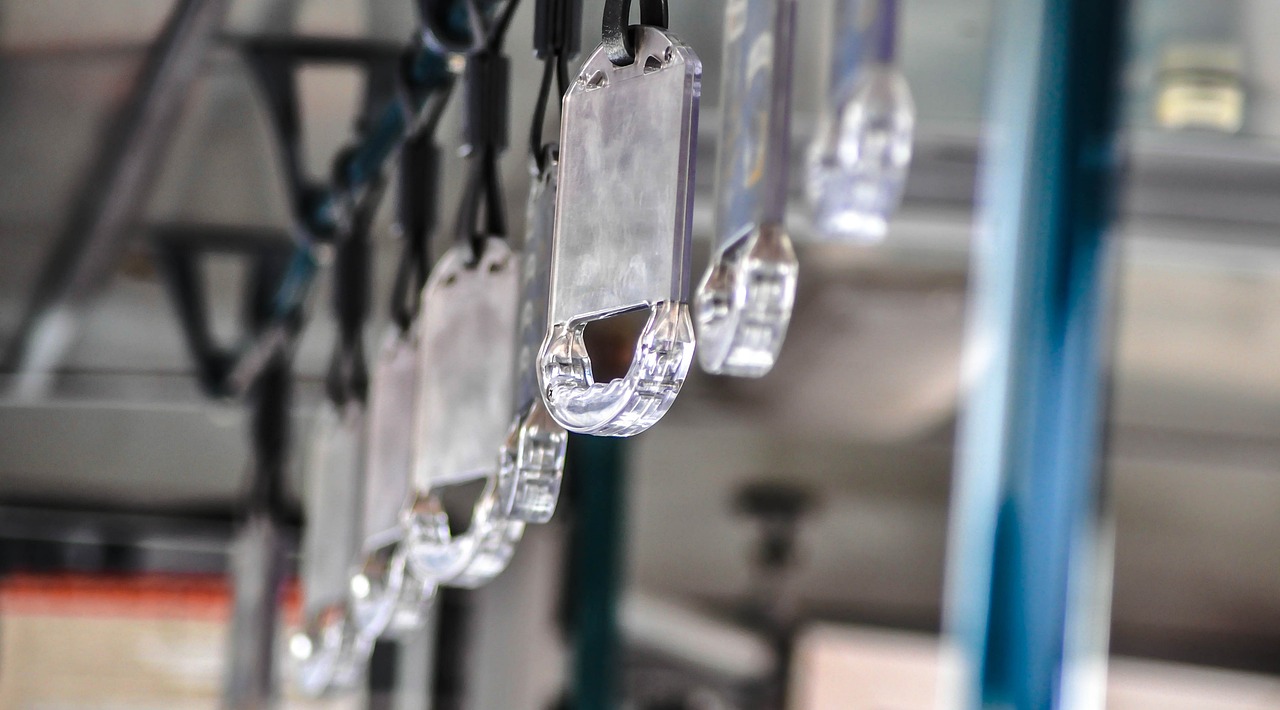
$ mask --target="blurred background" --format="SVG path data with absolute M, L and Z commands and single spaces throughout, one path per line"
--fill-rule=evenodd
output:
M 408 642 L 378 650 L 367 694 L 303 706 L 423 707 L 454 675 L 474 708 L 543 708 L 596 691 L 585 649 L 622 669 L 613 686 L 634 707 L 729 708 L 784 675 L 791 708 L 929 708 L 947 670 L 938 639 L 975 184 L 993 3 L 985 0 L 905 0 L 900 57 L 918 108 L 916 148 L 904 205 L 881 246 L 806 243 L 807 211 L 796 179 L 790 221 L 803 270 L 790 338 L 774 373 L 758 382 L 695 374 L 662 424 L 626 443 L 611 486 L 568 479 L 573 498 L 552 525 L 530 531 L 513 568 L 490 587 L 445 600 L 437 643 L 465 633 L 467 659 L 449 664 Z M 203 396 L 151 250 L 156 231 L 203 224 L 282 243 L 290 237 L 288 194 L 263 98 L 239 50 L 245 37 L 361 37 L 394 54 L 416 25 L 408 0 L 239 0 L 181 56 L 194 67 L 190 82 L 159 82 L 174 113 L 139 136 L 127 124 L 148 55 L 178 3 L 167 0 L 0 0 L 0 345 L 6 349 L 0 410 L 0 707 L 217 707 L 227 645 L 229 547 L 247 490 L 248 449 L 244 406 Z M 1106 476 L 1115 537 L 1109 702 L 1112 708 L 1280 708 L 1280 119 L 1280 4 L 1263 0 L 1134 0 L 1125 73 L 1122 244 Z M 671 28 L 702 55 L 704 79 L 695 216 L 696 275 L 709 252 L 723 19 L 720 3 L 671 2 Z M 299 85 L 303 165 L 317 179 L 354 135 L 364 88 L 360 71 L 330 64 L 302 70 Z M 824 98 L 828 2 L 800 6 L 793 152 L 799 165 Z M 293 435 L 302 442 L 319 404 L 333 330 L 323 278 L 297 356 Z M 523 3 L 506 45 L 514 60 L 512 136 L 525 135 L 541 68 L 531 60 L 532 3 Z M 208 262 L 214 332 L 235 334 L 244 274 L 233 258 Z M 618 627 L 595 634 L 581 622 L 593 564 L 616 565 L 622 584 L 605 599 Z M 462 184 L 457 104 L 445 116 L 441 232 L 447 232 Z M 399 250 L 387 204 L 375 227 L 379 319 Z M 510 214 L 520 235 L 529 175 L 519 140 L 503 159 Z M 291 535 L 301 528 L 301 444 L 290 464 Z M 583 49 L 597 43 L 601 2 L 585 2 Z M 445 631 L 454 608 L 468 608 L 467 631 Z M 122 143 L 138 161 L 104 174 Z M 583 550 L 584 529 L 605 537 L 606 551 Z M 297 623 L 296 592 L 283 598 L 285 623 Z M 589 527 L 602 499 L 612 525 Z

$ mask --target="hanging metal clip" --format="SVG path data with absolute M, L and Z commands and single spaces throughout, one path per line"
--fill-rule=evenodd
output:
M 460 242 L 440 259 L 424 291 L 419 333 L 421 356 L 418 375 L 414 476 L 416 499 L 410 515 L 410 531 L 405 544 L 410 571 L 420 580 L 444 584 L 460 574 L 469 563 L 486 519 L 478 505 L 468 533 L 455 539 L 439 497 L 445 487 L 483 480 L 488 488 L 497 487 L 497 453 L 503 447 L 508 423 L 512 420 L 512 364 L 515 359 L 514 337 L 517 316 L 518 260 L 503 239 L 488 238 L 476 263 L 471 246 Z
M 699 362 L 707 373 L 760 378 L 772 369 L 785 338 L 795 298 L 798 264 L 785 224 L 790 146 L 790 92 L 794 47 L 795 0 L 730 0 L 726 9 L 724 67 L 715 224 L 717 238 L 710 265 L 698 289 L 695 308 L 700 340 Z
M 813 211 L 814 233 L 819 238 L 873 244 L 886 238 L 889 219 L 902 202 L 913 148 L 915 111 L 909 87 L 896 62 L 897 0 L 839 0 L 836 5 L 828 103 L 809 149 L 806 188 Z
M 304 627 L 290 642 L 290 651 L 295 663 L 293 677 L 300 691 L 312 696 L 354 687 L 362 677 L 370 646 L 362 642 L 351 623 L 347 603 L 349 578 L 360 551 L 358 523 L 365 418 L 362 403 L 350 401 L 342 405 L 328 404 L 319 411 L 313 429 L 313 444 L 309 453 L 306 504 L 307 517 L 302 546 L 301 567 Z
M 702 63 L 688 45 L 659 27 L 639 26 L 624 34 L 634 39 L 634 62 L 619 67 L 611 58 L 607 42 L 593 52 L 563 101 L 560 164 L 552 253 L 549 329 L 540 351 L 538 372 L 547 411 L 570 432 L 627 437 L 648 429 L 668 410 L 679 392 L 692 361 L 695 339 L 688 306 L 694 161 Z M 595 382 L 582 334 L 589 322 L 644 308 L 651 310 L 625 378 L 606 383 Z

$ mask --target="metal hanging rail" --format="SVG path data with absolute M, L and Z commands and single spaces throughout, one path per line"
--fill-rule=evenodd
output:
M 972 259 L 971 299 L 964 370 L 968 391 L 959 434 L 949 554 L 946 617 L 961 669 L 963 707 L 1029 710 L 1102 707 L 1109 601 L 1110 546 L 1100 471 L 1107 381 L 1114 241 L 1110 229 L 1116 162 L 1116 119 L 1126 3 L 1112 0 L 1012 0 L 998 5 L 985 156 L 978 192 L 979 213 Z

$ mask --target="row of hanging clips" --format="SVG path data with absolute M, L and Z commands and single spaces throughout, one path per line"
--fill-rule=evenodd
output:
M 652 427 L 675 401 L 693 360 L 697 320 L 700 363 L 710 373 L 759 378 L 771 370 L 782 346 L 794 301 L 798 264 L 785 224 L 790 140 L 790 107 L 797 0 L 728 0 L 713 258 L 691 300 L 691 231 L 702 65 L 693 49 L 669 30 L 666 0 L 640 0 L 640 25 L 629 26 L 630 0 L 606 1 L 601 42 L 571 79 L 568 66 L 580 43 L 581 0 L 536 0 L 535 53 L 544 68 L 529 139 L 532 185 L 522 252 L 509 246 L 498 160 L 506 146 L 511 63 L 502 46 L 517 0 L 419 0 L 422 28 L 403 63 L 397 95 L 407 120 L 399 157 L 399 224 L 405 248 L 392 295 L 392 322 L 368 376 L 361 343 L 368 305 L 369 229 L 380 180 L 334 209 L 341 217 L 334 242 L 334 305 L 338 336 L 308 470 L 303 561 L 304 629 L 289 643 L 297 686 L 314 695 L 358 685 L 375 640 L 420 628 L 438 586 L 478 587 L 506 568 L 527 525 L 550 520 L 559 494 L 568 433 L 628 437 Z M 837 0 L 829 99 L 806 163 L 814 230 L 820 238 L 859 242 L 878 241 L 901 197 L 911 150 L 914 110 L 894 58 L 895 0 Z M 439 160 L 434 134 L 456 76 L 463 83 L 465 147 L 469 168 L 454 230 L 455 243 L 432 264 L 428 251 Z M 641 309 L 650 311 L 625 377 L 597 383 L 582 335 L 590 322 Z M 451 490 L 483 486 L 466 521 L 451 521 L 444 505 Z M 559 144 L 542 140 L 552 86 L 561 98 Z M 449 76 L 424 85 L 419 75 L 423 53 L 440 58 Z

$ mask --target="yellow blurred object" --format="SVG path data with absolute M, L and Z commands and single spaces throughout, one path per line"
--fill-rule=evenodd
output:
M 1158 92 L 1155 104 L 1155 119 L 1160 127 L 1171 130 L 1188 129 L 1203 129 L 1231 133 L 1239 132 L 1243 125 L 1245 100 L 1240 71 L 1242 63 L 1238 49 L 1230 46 L 1204 45 L 1185 45 L 1167 49 L 1161 68 Z

